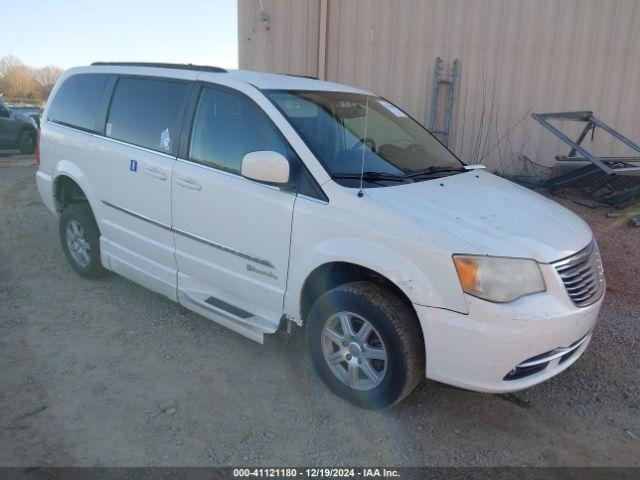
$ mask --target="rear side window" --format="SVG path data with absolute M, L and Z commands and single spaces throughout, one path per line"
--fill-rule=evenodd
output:
M 201 95 L 194 120 L 189 151 L 189 159 L 228 172 L 239 174 L 241 169 L 241 161 L 246 153 L 263 150 L 270 150 L 278 152 L 286 156 L 290 156 L 290 150 L 271 121 L 252 101 L 242 95 L 230 93 L 226 91 L 210 88 L 204 88 Z
M 177 149 L 179 126 L 186 101 L 187 85 L 183 82 L 143 78 L 129 78 L 125 77 L 118 80 L 112 100 L 106 127 L 106 136 L 140 146 L 165 153 L 175 153 Z
M 77 128 L 91 132 L 97 132 L 99 128 L 101 105 L 109 77 L 107 74 L 79 74 L 68 78 L 59 88 L 48 111 L 48 120 L 64 125 Z

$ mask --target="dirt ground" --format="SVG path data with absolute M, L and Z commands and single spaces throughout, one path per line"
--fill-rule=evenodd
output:
M 44 208 L 35 190 L 33 157 L 0 155 L 0 466 L 268 465 L 512 465 L 640 465 L 640 230 L 626 226 L 624 219 L 606 219 L 606 210 L 591 210 L 566 203 L 590 222 L 601 245 L 609 288 L 592 343 L 585 355 L 563 374 L 543 384 L 516 394 L 500 396 L 461 391 L 428 381 L 397 407 L 377 412 L 358 409 L 330 394 L 313 372 L 298 328 L 291 337 L 275 336 L 258 345 L 114 274 L 98 281 L 86 281 L 75 274 L 65 260 L 58 239 L 56 218 Z

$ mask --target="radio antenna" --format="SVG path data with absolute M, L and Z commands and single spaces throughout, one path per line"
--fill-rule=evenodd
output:
M 363 179 L 365 167 L 365 159 L 367 134 L 369 103 L 370 96 L 369 92 L 371 89 L 371 81 L 373 66 L 372 58 L 373 56 L 373 27 L 370 30 L 370 50 L 371 48 L 369 63 L 368 84 L 367 89 L 365 109 L 365 121 L 363 139 L 361 140 L 362 144 L 361 169 L 360 176 L 360 182 L 359 189 L 357 193 L 357 197 L 363 197 L 364 194 L 363 189 Z

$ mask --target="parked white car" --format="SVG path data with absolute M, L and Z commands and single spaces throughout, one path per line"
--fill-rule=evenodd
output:
M 460 160 L 400 108 L 368 91 L 312 79 L 188 65 L 105 63 L 68 70 L 56 84 L 42 118 L 37 185 L 44 204 L 59 216 L 59 233 L 68 262 L 82 277 L 97 278 L 108 269 L 162 294 L 196 312 L 260 343 L 266 335 L 295 324 L 304 326 L 309 354 L 318 374 L 332 391 L 358 405 L 371 408 L 387 407 L 403 399 L 425 377 L 456 386 L 484 392 L 510 392 L 530 387 L 567 369 L 587 349 L 602 301 L 605 283 L 599 253 L 590 228 L 580 218 L 550 200 Z

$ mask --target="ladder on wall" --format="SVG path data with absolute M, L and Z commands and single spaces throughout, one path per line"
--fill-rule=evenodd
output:
M 451 133 L 453 109 L 458 78 L 460 62 L 458 58 L 454 60 L 450 76 L 443 76 L 443 59 L 437 56 L 435 64 L 434 77 L 429 123 L 429 131 L 435 135 L 447 146 L 449 146 Z M 441 97 L 444 104 L 444 113 L 443 118 L 439 121 L 438 116 L 439 106 Z

